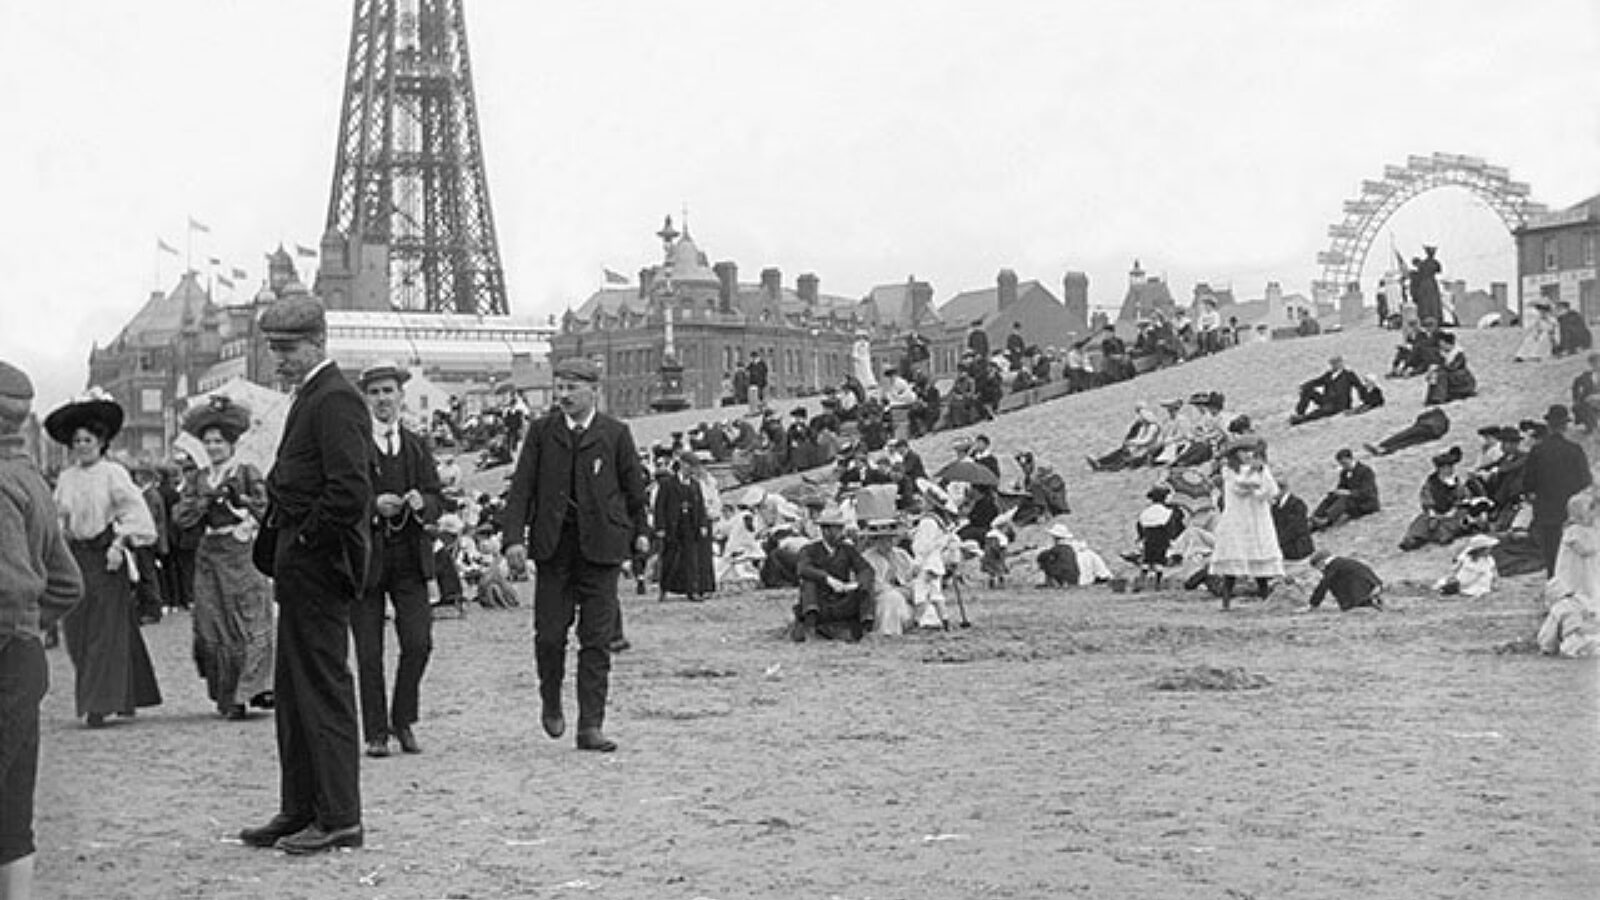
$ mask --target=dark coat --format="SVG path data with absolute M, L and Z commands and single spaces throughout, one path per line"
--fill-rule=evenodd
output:
M 676 477 L 670 476 L 658 480 L 654 506 L 654 526 L 662 544 L 659 582 L 663 593 L 701 594 L 715 591 L 715 583 L 711 527 L 700 484 L 693 480 L 685 482 Z
M 274 465 L 267 475 L 268 511 L 266 525 L 257 537 L 255 558 L 258 568 L 271 577 L 278 565 L 277 553 L 290 544 L 276 544 L 278 532 L 292 533 L 300 550 L 324 555 L 327 562 L 351 578 L 354 593 L 360 593 L 365 583 L 370 535 L 369 520 L 372 498 L 368 456 L 371 445 L 370 415 L 362 396 L 345 378 L 335 363 L 329 363 L 301 386 L 287 415 Z
M 1299 496 L 1285 492 L 1272 505 L 1271 512 L 1280 549 L 1284 560 L 1295 561 L 1306 559 L 1315 551 L 1306 504 Z
M 399 517 L 402 522 L 398 533 L 414 550 L 424 579 L 433 579 L 435 572 L 434 538 L 425 528 L 437 521 L 443 510 L 442 485 L 438 475 L 436 461 L 420 437 L 400 426 L 401 445 L 398 457 L 404 489 L 394 492 L 401 495 L 414 487 L 422 496 L 424 505 L 420 513 L 408 510 Z M 388 526 L 374 509 L 372 513 L 372 526 L 374 538 L 372 543 L 371 570 L 375 572 L 381 558 L 384 532 Z M 383 454 L 374 447 L 371 453 L 370 478 L 374 486 L 374 497 L 384 490 L 379 486 L 385 474 L 382 470 L 385 460 Z
M 1314 608 L 1319 606 L 1327 594 L 1331 591 L 1342 610 L 1373 605 L 1373 594 L 1382 586 L 1382 581 L 1371 568 L 1357 560 L 1343 557 L 1331 557 L 1322 570 L 1322 576 L 1308 601 L 1310 606 Z
M 569 507 L 574 507 L 583 558 L 596 565 L 619 565 L 630 556 L 635 537 L 648 535 L 644 482 L 632 434 L 627 425 L 607 415 L 597 412 L 575 448 L 563 413 L 546 415 L 531 425 L 512 476 L 503 525 L 506 547 L 527 543 L 530 557 L 538 563 L 554 557 Z
M 968 333 L 966 345 L 980 360 L 987 360 L 990 354 L 990 347 L 987 333 L 982 328 L 974 328 Z
M 1374 513 L 1380 510 L 1380 497 L 1375 472 L 1371 467 L 1364 463 L 1356 462 L 1349 470 L 1341 470 L 1336 487 L 1349 491 L 1346 510 L 1351 517 Z
M 1357 392 L 1360 386 L 1360 377 L 1348 369 L 1341 369 L 1336 372 L 1331 369 L 1302 385 L 1302 393 L 1311 392 L 1316 398 L 1318 406 L 1323 410 L 1345 411 L 1352 407 L 1352 398 Z
M 1574 379 L 1571 388 L 1573 418 L 1579 425 L 1592 430 L 1595 426 L 1597 419 L 1597 409 L 1595 404 L 1600 403 L 1600 399 L 1594 399 L 1600 392 L 1600 379 L 1593 370 L 1586 370 Z
M 1566 521 L 1566 503 L 1571 496 L 1589 485 L 1592 479 L 1589 463 L 1583 449 L 1560 433 L 1552 433 L 1534 447 L 1529 453 L 1523 469 L 1523 488 L 1532 497 L 1533 519 L 1535 523 L 1557 524 Z
M 1555 350 L 1558 354 L 1569 354 L 1588 349 L 1593 345 L 1592 335 L 1581 313 L 1570 309 L 1557 317 L 1558 331 Z
M 748 386 L 763 389 L 767 388 L 769 377 L 769 371 L 768 366 L 764 359 L 756 359 L 747 366 L 747 380 Z

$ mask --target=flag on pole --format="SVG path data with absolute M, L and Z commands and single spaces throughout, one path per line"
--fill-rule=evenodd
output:
M 318 252 L 314 249 L 299 244 L 295 244 L 296 255 L 302 257 L 314 257 L 318 256 Z
M 608 268 L 603 269 L 604 277 L 604 282 L 609 285 L 613 284 L 620 285 L 625 285 L 629 282 L 625 276 Z
M 248 278 L 248 274 L 245 269 L 237 268 L 233 268 L 231 272 L 232 278 L 238 280 L 244 280 Z
M 221 266 L 222 262 L 221 258 L 213 257 L 209 257 L 209 264 L 214 267 Z
M 216 278 L 216 282 L 221 285 L 230 289 L 235 288 L 235 282 L 224 276 L 218 275 Z
M 179 250 L 168 244 L 158 236 L 157 243 L 157 247 L 158 251 L 176 256 L 179 255 Z
M 191 216 L 188 219 L 188 227 L 190 231 L 196 231 L 201 233 L 210 234 L 210 227 L 202 223 Z

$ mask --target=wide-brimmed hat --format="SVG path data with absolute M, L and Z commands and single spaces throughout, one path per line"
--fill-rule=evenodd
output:
M 44 426 L 51 439 L 69 447 L 77 430 L 82 427 L 93 427 L 105 432 L 104 439 L 108 444 L 121 429 L 124 419 L 124 411 L 109 394 L 98 388 L 91 388 L 87 394 L 64 405 L 51 412 L 45 419 Z
M 1475 534 L 1469 538 L 1462 552 L 1471 552 L 1480 550 L 1491 549 L 1499 544 L 1498 538 L 1487 534 Z
M 1432 457 L 1431 462 L 1436 467 L 1447 465 L 1454 465 L 1460 462 L 1463 457 L 1463 454 L 1459 446 L 1453 446 L 1448 450 Z
M 1057 523 L 1050 525 L 1047 531 L 1051 537 L 1061 540 L 1072 540 L 1074 536 L 1073 533 L 1065 523 Z
M 392 379 L 400 385 L 404 385 L 411 377 L 411 373 L 393 361 L 383 360 L 375 363 L 362 370 L 357 380 L 357 387 L 364 391 L 371 383 L 379 380 Z
M 1232 455 L 1242 450 L 1249 450 L 1259 452 L 1265 447 L 1265 440 L 1257 434 L 1237 434 L 1226 441 L 1223 451 L 1224 455 Z
M 441 516 L 436 523 L 437 530 L 441 533 L 460 536 L 463 532 L 466 525 L 461 517 L 453 513 L 448 513 Z
M 201 438 L 207 430 L 214 428 L 219 430 L 226 441 L 231 444 L 237 442 L 242 434 L 249 430 L 251 423 L 251 409 L 234 401 L 226 395 L 214 395 L 207 402 L 191 409 L 185 414 L 181 429 L 197 438 Z
M 737 506 L 752 508 L 761 505 L 765 500 L 767 496 L 766 490 L 759 486 L 752 486 L 742 493 L 735 502 Z

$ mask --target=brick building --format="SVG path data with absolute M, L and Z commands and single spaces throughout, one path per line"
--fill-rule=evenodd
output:
M 1600 319 L 1600 293 L 1597 289 L 1597 270 L 1600 266 L 1600 194 L 1565 209 L 1549 213 L 1530 222 L 1515 232 L 1518 266 L 1518 315 L 1531 300 L 1541 298 L 1569 303 L 1590 321 Z

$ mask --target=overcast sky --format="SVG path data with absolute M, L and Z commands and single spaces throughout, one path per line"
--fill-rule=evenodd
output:
M 934 2 L 680 2 L 533 3 L 526 0 L 470 0 L 467 15 L 492 199 L 513 313 L 542 315 L 582 302 L 607 267 L 629 274 L 658 261 L 661 217 L 688 205 L 693 234 L 712 259 L 734 259 L 749 281 L 764 267 L 819 274 L 824 292 L 853 296 L 912 274 L 933 283 L 937 299 L 991 283 L 1002 266 L 1054 287 L 1069 268 L 1088 272 L 1093 303 L 1117 304 L 1135 256 L 1186 298 L 1195 279 L 1231 284 L 1242 297 L 1259 296 L 1268 279 L 1305 293 L 1342 202 L 1407 154 L 1466 153 L 1505 167 L 1554 208 L 1600 193 L 1600 7 L 1592 0 L 1406 2 Z M 0 274 L 0 356 L 32 371 L 46 406 L 83 387 L 90 344 L 111 339 L 154 288 L 171 288 L 180 262 L 154 252 L 158 236 L 183 249 L 190 214 L 212 230 L 194 236 L 194 259 L 218 256 L 260 282 L 263 253 L 282 243 L 315 246 L 324 225 L 352 4 L 335 0 L 0 0 Z M 1402 250 L 1439 242 L 1448 277 L 1513 280 L 1512 241 L 1490 211 L 1462 191 L 1434 191 L 1405 208 L 1390 223 Z

